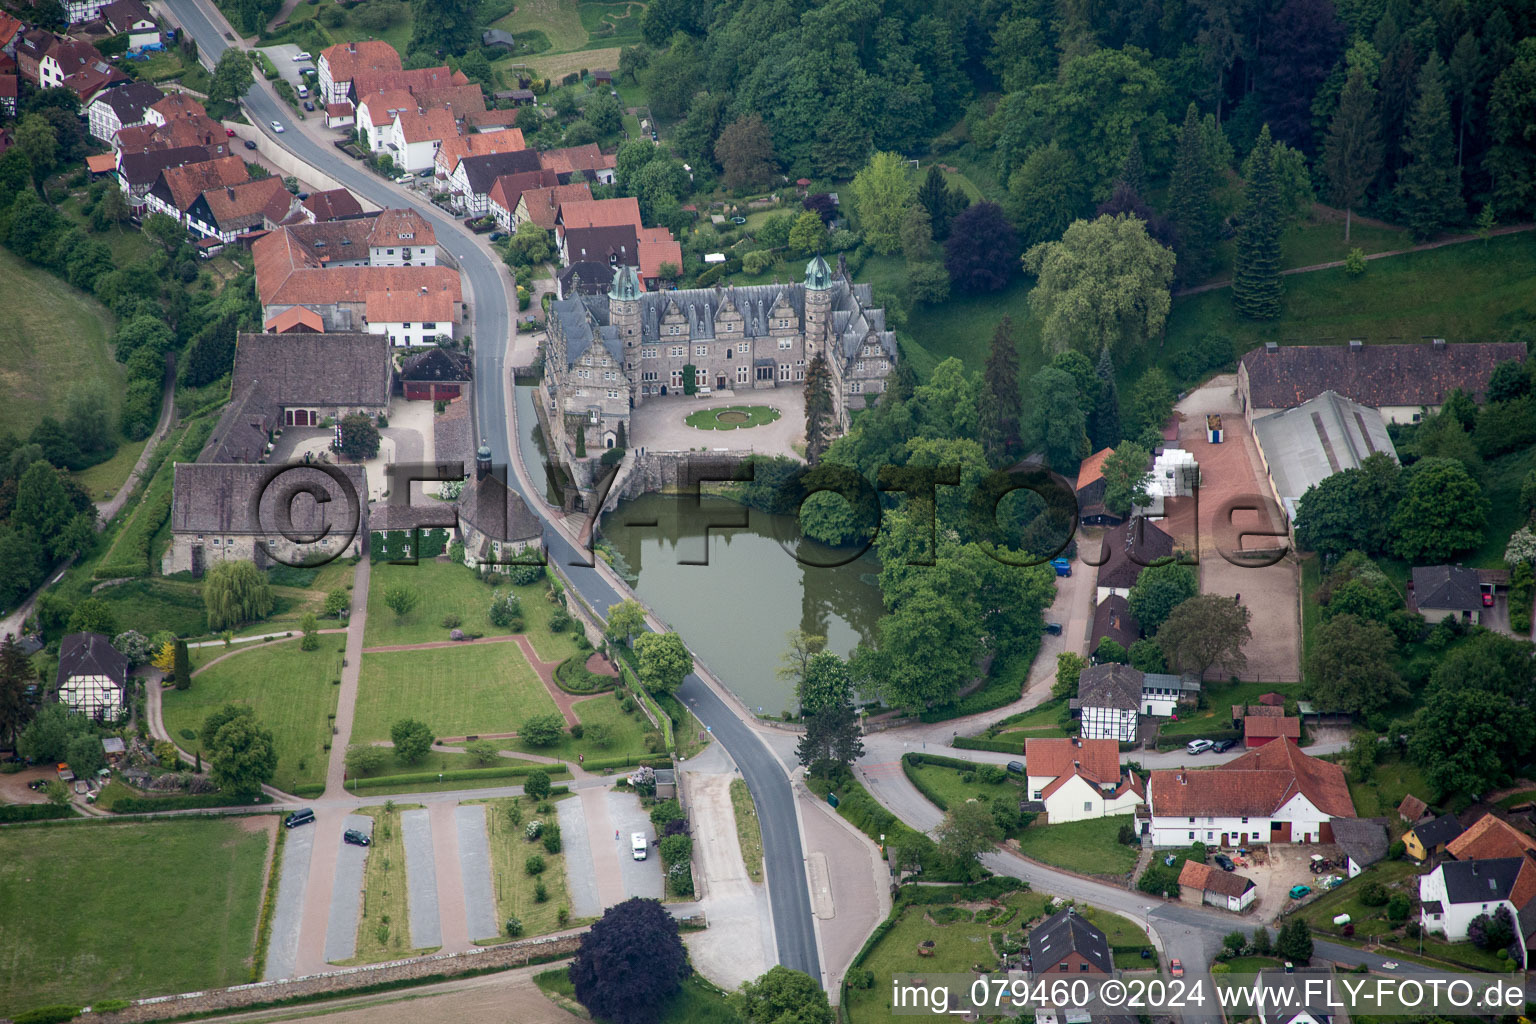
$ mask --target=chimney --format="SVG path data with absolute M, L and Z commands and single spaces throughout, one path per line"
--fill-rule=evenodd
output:
M 1266 354 L 1276 354 L 1279 347 L 1277 343 L 1272 341 L 1265 342 L 1265 350 Z
M 226 187 L 227 196 L 229 200 L 233 201 L 235 197 L 235 190 L 231 185 Z
M 1348 345 L 1349 351 L 1352 353 L 1357 353 L 1362 350 L 1364 344 L 1363 339 L 1350 339 Z

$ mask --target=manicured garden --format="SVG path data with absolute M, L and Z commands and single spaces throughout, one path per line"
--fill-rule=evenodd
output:
M 363 886 L 365 896 L 358 926 L 355 955 L 347 964 L 364 964 L 428 953 L 440 947 L 413 947 L 409 929 L 409 913 L 404 842 L 400 822 L 400 812 L 420 807 L 420 804 L 396 804 L 392 801 L 382 805 L 361 808 L 353 812 L 375 819 L 371 833 L 372 845 L 368 848 Z
M 392 724 L 408 717 L 425 722 L 438 737 L 462 736 L 516 732 L 523 722 L 536 715 L 558 713 L 554 703 L 516 643 L 498 642 L 363 655 L 356 715 L 350 743 L 389 739 Z
M 1120 826 L 1134 823 L 1131 815 L 1120 815 L 1051 825 L 1032 824 L 1018 836 L 1019 851 L 1031 858 L 1053 866 L 1088 874 L 1115 876 L 1127 875 L 1135 868 L 1139 847 L 1119 843 Z
M 49 1004 L 77 1005 L 239 984 L 249 981 L 270 836 L 270 817 L 244 818 L 180 818 L 142 822 L 46 827 L 14 827 L 0 831 L 0 949 L 0 1013 L 8 1016 Z
M 759 405 L 746 406 L 734 405 L 700 410 L 690 414 L 685 419 L 686 425 L 699 429 L 712 430 L 725 430 L 744 429 L 768 424 L 779 419 L 781 414 L 778 409 Z
M 493 883 L 497 892 L 498 922 L 503 925 L 514 917 L 521 923 L 521 936 L 535 936 L 584 923 L 571 917 L 563 844 L 553 803 L 537 804 L 528 797 L 486 800 L 486 817 Z M 531 822 L 539 822 L 541 827 L 535 839 L 528 836 Z M 529 872 L 529 866 L 539 867 L 536 872 Z M 548 812 L 540 811 L 540 806 L 549 806 Z
M 332 741 L 331 718 L 337 706 L 341 668 L 338 637 L 327 637 L 316 651 L 303 651 L 298 640 L 255 644 L 194 675 L 189 690 L 165 689 L 162 696 L 162 716 L 167 732 L 182 749 L 193 755 L 203 747 L 199 733 L 208 714 L 230 703 L 252 707 L 259 722 L 273 734 L 279 762 L 271 785 L 293 794 L 298 786 L 324 784 L 328 757 L 325 746 Z

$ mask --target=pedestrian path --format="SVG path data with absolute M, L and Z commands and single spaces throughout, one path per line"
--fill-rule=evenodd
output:
M 434 802 L 428 804 L 433 842 L 433 861 L 441 930 L 442 948 L 444 952 L 462 951 L 471 947 L 472 943 L 465 925 L 466 910 L 459 853 L 459 834 L 455 814 L 455 804 L 451 802 Z

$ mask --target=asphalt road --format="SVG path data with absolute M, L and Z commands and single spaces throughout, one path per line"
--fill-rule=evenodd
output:
M 821 974 L 799 831 L 789 779 L 761 741 L 696 675 L 689 674 L 678 693 L 735 759 L 756 802 L 763 824 L 765 865 L 780 963 L 818 978 Z M 470 238 L 460 223 L 436 209 L 415 208 L 434 226 L 440 244 L 457 262 L 467 282 L 473 317 L 477 435 L 481 444 L 490 446 L 494 463 L 508 464 L 503 342 L 509 335 L 509 312 L 503 300 L 502 268 Z M 401 191 L 331 147 L 320 145 L 295 128 L 294 111 L 268 93 L 260 81 L 242 98 L 248 117 L 267 133 L 275 120 L 289 129 L 273 138 L 303 161 L 321 169 L 354 192 L 381 207 L 402 204 Z M 621 598 L 558 532 L 548 527 L 543 498 L 523 493 L 514 473 L 509 475 L 509 485 L 518 489 L 530 509 L 546 519 L 546 548 L 590 607 L 602 614 Z M 230 44 L 207 12 L 212 0 L 162 0 L 172 17 L 197 42 L 203 62 L 212 65 Z

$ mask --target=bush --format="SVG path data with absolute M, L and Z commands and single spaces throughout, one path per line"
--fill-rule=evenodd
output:
M 542 874 L 546 869 L 546 862 L 542 855 L 535 854 L 528 856 L 525 860 L 525 872 L 531 876 Z
M 1371 881 L 1364 885 L 1359 894 L 1360 902 L 1367 906 L 1376 907 L 1385 906 L 1389 901 L 1391 895 L 1384 885 L 1379 882 Z
M 1388 856 L 1390 860 L 1401 860 L 1406 854 L 1406 847 L 1404 841 L 1398 840 L 1391 843 L 1389 847 Z
M 562 852 L 563 844 L 562 835 L 557 824 L 550 823 L 545 829 L 542 840 L 545 851 L 552 855 Z
M 1348 276 L 1352 278 L 1359 278 L 1366 272 L 1367 261 L 1361 248 L 1357 247 L 1350 250 L 1346 256 L 1344 263 L 1344 267 Z
M 523 934 L 524 927 L 520 919 L 516 917 L 510 917 L 507 921 L 505 926 L 508 937 L 515 938 Z
M 80 1014 L 82 1008 L 65 1005 L 51 1005 L 16 1015 L 13 1019 L 15 1024 L 62 1024 L 73 1019 Z

